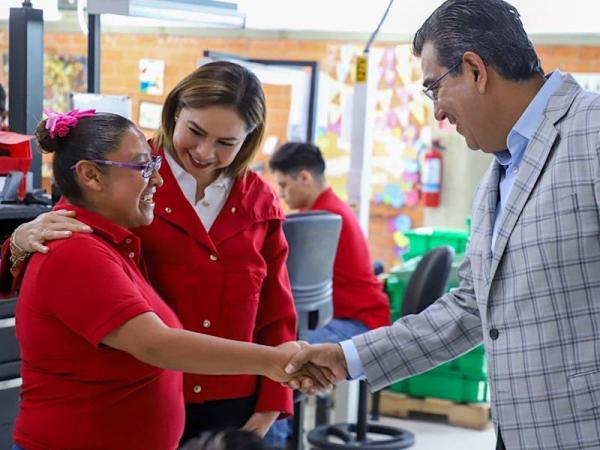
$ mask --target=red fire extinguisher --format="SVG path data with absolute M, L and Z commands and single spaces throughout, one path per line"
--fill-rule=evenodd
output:
M 440 204 L 442 177 L 442 153 L 440 152 L 443 148 L 440 144 L 439 140 L 433 140 L 431 149 L 425 152 L 423 159 L 422 171 L 421 175 L 422 205 L 429 207 L 438 207 Z

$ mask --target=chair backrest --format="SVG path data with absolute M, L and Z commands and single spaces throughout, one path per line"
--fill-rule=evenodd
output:
M 401 315 L 417 314 L 425 309 L 442 296 L 445 290 L 451 267 L 454 254 L 454 248 L 447 246 L 441 246 L 433 249 L 426 254 L 418 264 L 410 278 L 406 287 L 403 300 Z
M 332 284 L 333 269 L 341 227 L 341 217 L 332 213 L 321 211 L 312 211 L 288 215 L 286 220 L 283 224 L 283 228 L 289 247 L 289 253 L 287 261 L 287 268 L 289 273 L 292 291 L 298 317 L 298 333 L 301 340 L 306 330 L 317 328 L 326 324 L 333 317 Z

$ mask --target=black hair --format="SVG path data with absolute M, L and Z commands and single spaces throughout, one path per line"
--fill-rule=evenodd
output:
M 39 146 L 44 153 L 54 153 L 53 160 L 53 176 L 62 194 L 71 201 L 82 199 L 82 192 L 76 180 L 74 171 L 72 168 L 79 160 L 106 159 L 106 155 L 118 148 L 125 132 L 129 129 L 137 127 L 128 119 L 119 115 L 110 113 L 97 113 L 92 116 L 79 119 L 78 123 L 69 129 L 68 134 L 62 137 L 56 135 L 53 139 L 46 127 L 47 119 L 42 120 L 38 125 L 35 133 Z
M 517 9 L 503 0 L 447 0 L 429 16 L 414 36 L 412 46 L 413 55 L 420 57 L 424 46 L 428 42 L 432 44 L 436 52 L 438 63 L 444 67 L 449 68 L 460 62 L 465 52 L 471 51 L 479 55 L 485 63 L 493 68 L 505 79 L 513 81 L 527 80 L 544 74 L 539 58 L 524 29 Z M 452 73 L 462 73 L 460 64 Z
M 300 142 L 288 142 L 281 146 L 270 159 L 269 164 L 271 171 L 278 171 L 295 178 L 301 170 L 307 170 L 319 181 L 324 181 L 325 163 L 321 151 L 316 145 L 310 143 Z
M 251 432 L 237 429 L 229 429 L 227 430 L 216 430 L 203 432 L 199 438 L 195 438 L 187 442 L 182 448 L 182 450 L 267 450 L 267 446 L 263 439 Z

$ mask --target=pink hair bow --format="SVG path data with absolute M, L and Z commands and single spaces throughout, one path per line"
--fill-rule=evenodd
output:
M 58 113 L 48 109 L 43 109 L 48 118 L 45 127 L 49 132 L 51 138 L 55 138 L 56 136 L 63 137 L 69 133 L 71 127 L 77 126 L 79 119 L 96 115 L 96 109 L 82 110 L 74 109 L 65 113 Z

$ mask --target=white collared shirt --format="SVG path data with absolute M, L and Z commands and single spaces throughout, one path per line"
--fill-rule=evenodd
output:
M 194 177 L 183 169 L 167 151 L 164 151 L 165 158 L 168 163 L 175 178 L 181 190 L 196 212 L 207 232 L 209 231 L 223 207 L 231 191 L 233 184 L 233 177 L 225 176 L 222 172 L 218 178 L 205 188 L 204 198 L 196 202 L 197 181 Z

